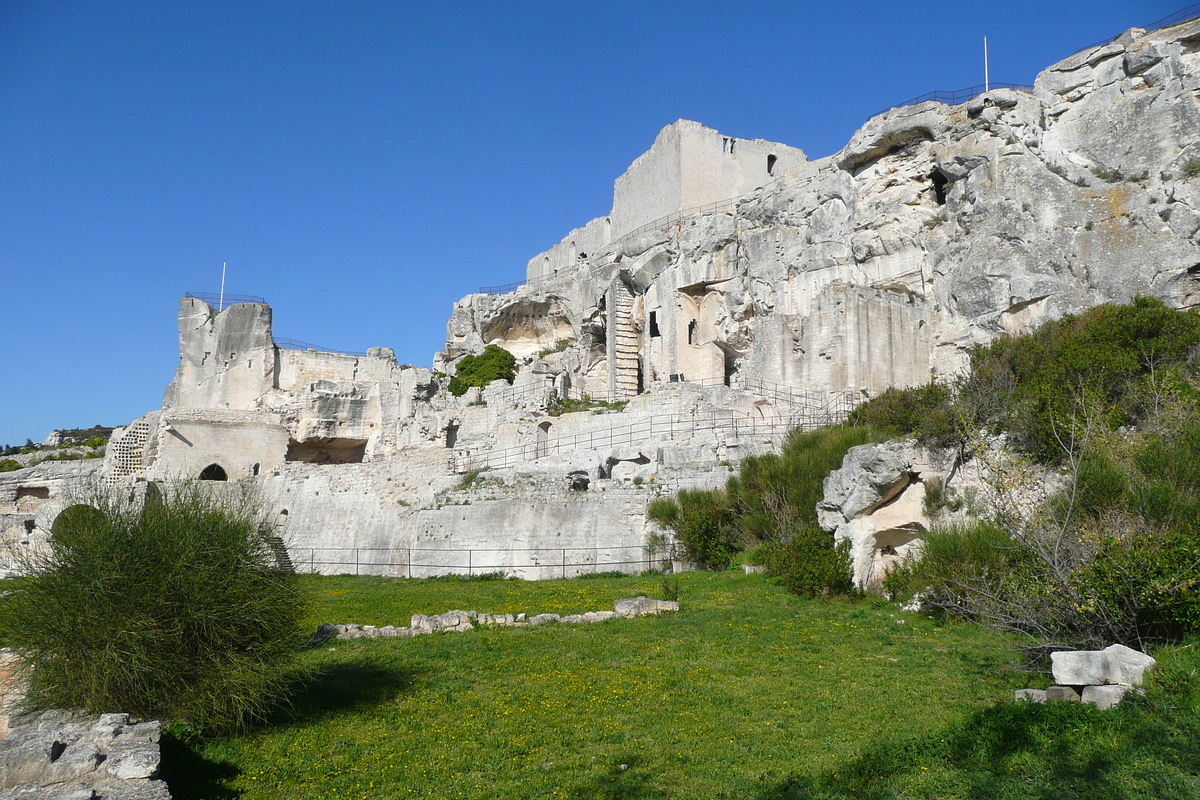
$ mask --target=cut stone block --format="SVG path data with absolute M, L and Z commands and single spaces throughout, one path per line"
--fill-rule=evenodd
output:
M 1050 701 L 1059 700 L 1073 702 L 1078 702 L 1082 698 L 1079 692 L 1074 686 L 1060 685 L 1056 685 L 1048 688 L 1045 693 L 1045 700 Z
M 1132 690 L 1132 686 L 1120 684 L 1108 684 L 1110 685 L 1088 686 L 1084 687 L 1081 698 L 1082 702 L 1094 704 L 1101 709 L 1107 709 L 1119 703 L 1126 693 Z
M 666 611 L 679 611 L 678 602 L 670 601 L 663 601 L 651 599 L 644 596 L 634 598 L 621 599 L 614 602 L 614 609 L 616 614 L 623 617 L 634 617 L 649 614 L 656 614 Z
M 1155 664 L 1155 660 L 1144 653 L 1122 645 L 1114 644 L 1103 650 L 1093 651 L 1062 651 L 1051 654 L 1054 678 L 1057 683 L 1067 685 L 1091 685 L 1124 684 L 1140 687 L 1145 672 Z
M 1047 691 L 1027 688 L 1016 690 L 1014 698 L 1017 701 L 1026 701 L 1040 703 L 1045 703 L 1047 699 Z
M 1118 644 L 1114 644 L 1102 651 L 1109 657 L 1110 675 L 1114 679 L 1112 683 L 1134 686 L 1141 686 L 1145 672 L 1152 668 L 1156 662 L 1154 658 L 1140 651 Z

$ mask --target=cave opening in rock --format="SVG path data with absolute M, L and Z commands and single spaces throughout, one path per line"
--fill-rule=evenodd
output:
M 315 438 L 301 442 L 294 439 L 290 440 L 285 460 L 290 462 L 294 461 L 318 464 L 342 464 L 363 462 L 367 439 L 333 438 Z
M 950 183 L 948 179 L 940 170 L 936 170 L 929 176 L 934 190 L 936 202 L 939 206 L 945 205 L 947 196 L 946 186 Z
M 652 310 L 649 314 L 649 335 L 653 338 L 660 337 L 661 335 L 657 319 L 657 312 Z
M 774 172 L 774 168 L 776 164 L 777 160 L 777 156 L 774 154 L 769 154 L 766 161 L 767 167 L 767 172 L 769 176 L 773 176 Z

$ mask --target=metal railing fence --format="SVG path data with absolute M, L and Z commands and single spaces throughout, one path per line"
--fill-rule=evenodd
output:
M 366 357 L 366 352 L 360 352 L 339 350 L 288 338 L 273 337 L 273 344 L 280 349 L 312 351 L 325 353 L 358 357 Z
M 1008 89 L 1033 94 L 1033 85 L 1001 83 L 992 82 L 988 84 L 975 86 L 953 91 L 935 90 L 889 107 L 871 116 L 884 113 L 895 109 L 931 101 L 947 105 L 957 105 L 968 101 L 986 92 L 998 89 Z
M 860 398 L 859 392 L 847 392 L 834 394 L 819 405 L 799 406 L 791 415 L 772 420 L 757 418 L 729 409 L 717 409 L 691 414 L 674 414 L 652 415 L 633 423 L 581 432 L 508 447 L 482 451 L 459 450 L 454 453 L 453 466 L 456 472 L 489 469 L 502 469 L 555 454 L 580 450 L 602 450 L 631 445 L 655 439 L 691 438 L 700 433 L 723 431 L 732 436 L 782 436 L 794 429 L 809 430 L 843 422 Z
M 668 554 L 639 545 L 619 545 L 606 547 L 480 548 L 401 548 L 309 547 L 290 545 L 288 553 L 296 572 L 319 574 L 389 575 L 395 577 L 428 577 L 451 574 L 474 576 L 502 572 L 519 576 L 533 572 L 538 578 L 567 577 L 609 570 L 631 572 L 655 569 Z
M 204 301 L 214 308 L 219 313 L 232 305 L 248 303 L 266 304 L 265 298 L 252 295 L 240 295 L 227 293 L 185 292 L 185 297 Z
M 1148 33 L 1156 31 L 1198 18 L 1200 18 L 1200 4 L 1194 4 L 1183 8 L 1169 15 L 1146 26 L 1138 26 Z M 1106 39 L 1086 46 L 1075 51 L 1072 55 L 1092 49 L 1110 44 L 1118 39 L 1125 32 L 1124 31 Z

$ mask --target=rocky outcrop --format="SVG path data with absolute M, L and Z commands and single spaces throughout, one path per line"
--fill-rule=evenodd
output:
M 115 800 L 171 800 L 166 783 L 154 778 L 160 759 L 159 745 L 160 725 L 157 721 L 133 722 L 127 714 L 106 714 L 90 716 L 60 710 L 15 717 L 6 738 L 0 740 L 0 798 L 35 798 L 111 798 Z
M 819 524 L 834 535 L 835 541 L 849 543 L 855 585 L 862 589 L 876 590 L 890 565 L 919 551 L 921 535 L 929 529 L 930 521 L 925 507 L 926 481 L 944 479 L 950 458 L 947 454 L 932 453 L 911 440 L 895 440 L 890 442 L 851 447 L 840 466 L 823 481 L 824 494 L 816 509 Z
M 1200 180 L 1199 21 L 1191 21 L 1151 33 L 1134 29 L 1110 44 L 1085 50 L 1041 72 L 1031 93 L 1000 88 L 953 107 L 934 102 L 896 108 L 872 118 L 834 156 L 806 163 L 717 209 L 682 216 L 607 243 L 546 276 L 532 260 L 527 285 L 508 295 L 471 295 L 456 305 L 443 362 L 492 342 L 503 344 L 509 328 L 495 321 L 546 307 L 545 328 L 569 323 L 568 348 L 545 363 L 580 391 L 616 391 L 610 379 L 613 359 L 636 359 L 646 384 L 675 377 L 714 379 L 740 375 L 823 390 L 857 389 L 871 393 L 957 372 L 971 345 L 1106 301 L 1126 302 L 1135 294 L 1154 295 L 1177 307 L 1200 303 Z M 632 334 L 629 353 L 618 354 L 611 341 Z

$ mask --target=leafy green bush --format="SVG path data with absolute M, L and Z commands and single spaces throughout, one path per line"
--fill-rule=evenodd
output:
M 14 459 L 6 458 L 4 459 L 0 459 L 0 473 L 14 471 L 22 468 L 20 463 Z
M 852 570 L 848 542 L 835 543 L 831 535 L 813 524 L 794 531 L 786 542 L 770 542 L 765 546 L 766 565 L 770 574 L 778 578 L 787 590 L 800 596 L 815 597 L 852 594 L 854 590 Z
M 494 381 L 503 379 L 511 384 L 515 377 L 515 356 L 497 345 L 488 345 L 480 356 L 466 355 L 457 363 L 455 375 L 450 380 L 448 389 L 453 395 L 461 397 L 470 387 L 485 387 Z
M 848 419 L 849 425 L 866 426 L 897 436 L 915 436 L 923 442 L 942 447 L 959 445 L 966 430 L 959 420 L 959 411 L 954 402 L 954 388 L 942 383 L 931 382 L 922 386 L 905 389 L 889 388 L 877 397 L 853 410 Z
M 161 495 L 151 491 L 141 507 L 98 489 L 57 518 L 46 551 L 27 557 L 28 578 L 2 600 L 8 642 L 32 669 L 29 699 L 36 707 L 78 707 L 93 712 L 127 712 L 143 717 L 183 721 L 199 731 L 243 726 L 264 714 L 291 678 L 293 658 L 303 640 L 298 584 L 293 571 L 278 567 L 269 524 L 249 497 L 212 494 L 190 485 Z
M 1200 631 L 1200 468 L 1196 463 L 1200 445 L 1200 415 L 1189 398 L 1175 396 L 1137 433 L 1109 434 L 1093 430 L 1085 437 L 1086 447 L 1069 458 L 1066 487 L 1043 504 L 997 522 L 978 522 L 956 528 L 935 530 L 925 537 L 922 558 L 895 566 L 884 580 L 884 590 L 903 599 L 921 591 L 927 606 L 976 620 L 1019 637 L 1020 647 L 1032 661 L 1042 661 L 1052 650 L 1076 647 L 1095 650 L 1116 642 L 1143 649 L 1148 643 L 1176 641 Z
M 693 490 L 684 489 L 674 498 L 657 498 L 650 505 L 647 511 L 649 518 L 672 530 L 689 557 L 717 569 L 724 569 L 730 565 L 733 555 L 741 549 L 741 534 L 734 522 L 733 512 L 723 491 Z
M 1180 368 L 1187 362 L 1189 351 L 1200 342 L 1200 317 L 1193 311 L 1174 311 L 1158 300 L 1139 296 L 1130 306 L 1100 305 L 1081 315 L 1048 322 L 1029 335 L 1001 338 L 972 350 L 970 374 L 953 387 L 934 384 L 907 389 L 891 389 L 859 407 L 850 415 L 850 424 L 867 424 L 895 435 L 914 436 L 927 443 L 942 446 L 961 445 L 973 430 L 986 426 L 997 432 L 1008 431 L 1019 446 L 1045 463 L 1060 463 L 1072 448 L 1081 411 L 1088 408 L 1109 430 L 1144 419 L 1167 384 L 1173 381 L 1176 389 L 1187 387 Z
M 970 521 L 936 527 L 922 537 L 921 557 L 900 562 L 892 566 L 882 581 L 885 592 L 896 599 L 908 600 L 920 592 L 927 605 L 970 617 L 970 605 L 974 592 L 989 581 L 1012 573 L 1014 560 L 1020 558 L 1007 531 L 994 523 L 983 521 Z

